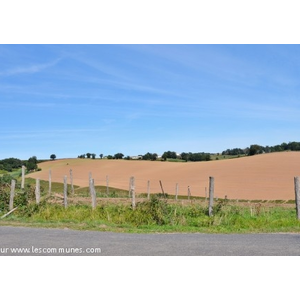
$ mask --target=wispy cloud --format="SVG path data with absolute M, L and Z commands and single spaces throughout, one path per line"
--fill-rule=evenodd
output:
M 1 139 L 2 140 L 24 139 L 33 138 L 39 138 L 46 139 L 46 140 L 51 137 L 55 137 L 56 138 L 59 136 L 64 136 L 73 134 L 77 135 L 79 134 L 96 133 L 100 133 L 106 131 L 106 129 L 104 128 L 90 129 L 92 128 L 77 128 L 75 129 L 58 129 L 48 130 L 32 131 L 28 130 L 24 131 L 0 131 Z
M 40 72 L 48 68 L 55 66 L 61 59 L 61 57 L 50 62 L 42 64 L 34 64 L 26 66 L 22 66 L 13 68 L 0 72 L 0 76 L 5 76 L 5 77 L 9 76 L 13 76 L 23 74 L 31 74 Z
M 57 105 L 57 103 L 51 102 L 30 102 L 26 101 L 20 102 L 22 101 L 18 101 L 11 103 L 6 103 L 8 102 L 2 103 L 0 101 L 0 107 L 3 108 L 10 108 L 13 106 L 23 107 L 36 108 L 47 108 L 56 107 Z

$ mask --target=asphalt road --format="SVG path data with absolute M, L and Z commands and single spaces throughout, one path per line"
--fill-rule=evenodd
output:
M 168 234 L 136 234 L 105 232 L 87 231 L 79 231 L 67 229 L 51 229 L 35 228 L 0 226 L 0 256 L 20 256 L 24 255 L 29 256 L 44 256 L 48 255 L 53 256 L 72 255 L 123 256 L 296 256 L 300 255 L 300 234 L 285 233 L 271 234 L 208 234 L 192 233 L 186 234 L 182 233 Z

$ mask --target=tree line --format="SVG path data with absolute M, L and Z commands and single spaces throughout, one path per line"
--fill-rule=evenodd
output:
M 284 143 L 286 142 L 277 145 L 271 146 L 264 146 L 256 144 L 250 145 L 251 146 L 244 149 L 238 148 L 228 149 L 222 152 L 222 155 L 248 155 L 250 156 L 258 154 L 267 153 L 277 152 L 290 151 L 300 151 L 300 142 L 297 142 L 293 141 L 295 142 Z
M 3 170 L 9 172 L 13 172 L 11 171 L 21 168 L 24 164 L 25 168 L 26 166 L 27 172 L 38 170 L 38 166 L 37 165 L 39 162 L 36 156 L 32 156 L 27 160 L 22 160 L 15 158 L 8 158 L 1 160 L 0 161 L 0 170 Z
M 157 153 L 153 153 L 147 152 L 147 153 L 143 155 L 133 156 L 126 156 L 122 153 L 117 153 L 113 155 L 108 155 L 104 157 L 102 153 L 98 156 L 101 158 L 112 159 L 138 160 L 146 160 L 155 161 L 161 159 L 159 160 L 165 161 L 169 159 L 176 159 L 188 161 L 207 161 L 211 160 L 211 157 L 209 153 L 199 152 L 200 153 L 184 152 L 180 153 L 182 154 L 178 154 L 174 151 L 166 151 L 161 155 L 163 156 L 159 156 Z M 87 158 L 95 159 L 97 154 L 87 153 L 86 154 L 78 155 L 78 158 L 84 159 Z
M 153 153 L 147 152 L 147 154 L 135 156 L 137 157 L 126 156 L 122 153 L 117 153 L 113 155 L 107 155 L 106 158 L 109 159 L 124 159 L 129 160 L 134 159 L 155 161 L 161 159 L 159 160 L 165 161 L 169 159 L 178 159 L 186 161 L 207 161 L 211 160 L 211 154 L 203 152 L 194 153 L 190 152 L 183 152 L 179 154 L 174 151 L 165 151 L 160 157 L 157 153 Z M 223 151 L 221 155 L 246 155 L 250 156 L 265 153 L 279 152 L 286 151 L 300 151 L 300 142 L 294 142 L 284 143 L 272 146 L 264 146 L 256 144 L 251 145 L 245 149 L 237 148 L 228 149 Z M 24 165 L 28 172 L 39 170 L 37 164 L 43 161 L 38 160 L 36 156 L 32 156 L 27 160 L 22 160 L 15 158 L 8 158 L 0 160 L 0 170 L 8 172 L 12 172 L 12 171 L 20 168 Z M 97 154 L 87 152 L 89 153 L 78 155 L 78 158 L 88 158 L 95 159 Z M 51 153 L 50 157 L 53 161 L 56 159 L 56 155 Z M 99 154 L 100 159 L 104 158 L 104 154 Z

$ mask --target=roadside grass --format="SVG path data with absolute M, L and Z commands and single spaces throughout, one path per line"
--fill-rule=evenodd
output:
M 300 232 L 300 222 L 296 217 L 295 202 L 291 200 L 287 201 L 279 200 L 270 201 L 262 200 L 251 201 L 247 200 L 232 201 L 227 199 L 219 199 L 214 201 L 213 216 L 208 217 L 208 200 L 202 197 L 196 197 L 178 196 L 177 202 L 174 195 L 170 195 L 154 194 L 148 201 L 147 194 L 137 195 L 137 204 L 135 209 L 132 208 L 128 191 L 110 187 L 108 195 L 106 186 L 96 186 L 97 206 L 93 210 L 91 206 L 89 187 L 83 188 L 74 185 L 74 195 L 71 195 L 71 186 L 68 185 L 68 194 L 69 203 L 66 209 L 63 205 L 62 196 L 63 184 L 52 182 L 52 195 L 48 196 L 49 181 L 40 181 L 42 195 L 40 204 L 36 204 L 34 192 L 35 179 L 26 178 L 26 188 L 22 190 L 18 186 L 15 205 L 19 208 L 4 219 L 0 219 L 0 225 L 44 227 L 123 232 L 150 233 L 157 232 L 190 232 L 215 233 Z M 8 184 L 0 186 L 0 217 L 9 211 L 8 207 L 10 190 Z
M 0 220 L 0 225 L 32 226 L 58 228 L 65 228 L 85 230 L 90 230 L 145 233 L 158 232 L 190 232 L 213 233 L 245 233 L 300 232 L 300 223 L 296 218 L 295 208 L 277 207 L 271 207 L 263 209 L 236 206 L 222 203 L 218 203 L 215 207 L 213 217 L 208 217 L 208 208 L 200 204 L 188 205 L 170 204 L 166 201 L 157 197 L 153 197 L 148 201 L 138 202 L 135 210 L 133 210 L 130 203 L 99 203 L 94 210 L 90 205 L 81 203 L 71 204 L 65 209 L 62 204 L 52 203 L 48 203 L 46 199 L 39 204 L 31 203 L 27 206 L 21 207 L 11 215 L 4 219 Z

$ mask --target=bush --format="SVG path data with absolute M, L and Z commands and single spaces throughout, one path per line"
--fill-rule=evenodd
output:
M 26 186 L 24 190 L 21 190 L 20 184 L 17 183 L 15 189 L 14 203 L 14 207 L 25 207 L 28 205 L 29 201 L 34 199 L 35 197 L 35 188 L 31 186 L 30 185 Z M 3 211 L 8 211 L 10 198 L 11 184 L 13 177 L 7 174 L 3 175 L 5 176 L 0 177 L 0 210 Z
M 161 200 L 156 196 L 152 196 L 150 200 L 151 201 L 146 201 L 138 204 L 137 206 L 137 210 L 142 212 L 143 214 L 148 215 L 149 215 L 152 220 L 153 220 L 155 224 L 159 225 L 163 225 L 167 223 L 168 221 L 168 216 L 171 210 L 170 211 L 170 207 L 168 204 L 165 200 Z

